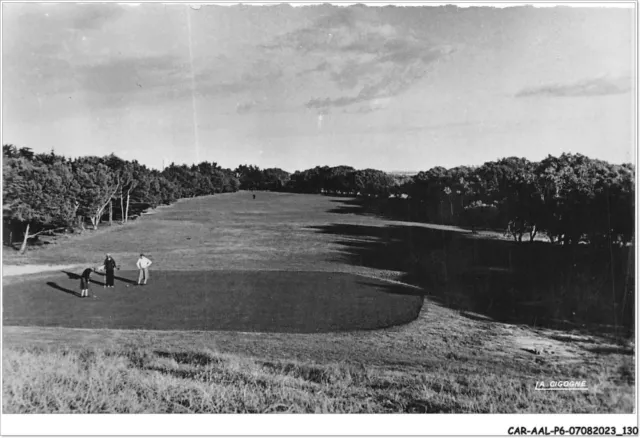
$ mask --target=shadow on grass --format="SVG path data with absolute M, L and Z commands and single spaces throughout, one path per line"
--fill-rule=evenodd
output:
M 364 286 L 370 287 L 378 290 L 385 293 L 390 294 L 412 296 L 418 296 L 423 297 L 427 294 L 422 288 L 418 287 L 408 287 L 403 284 L 393 284 L 395 283 L 382 284 L 364 281 L 359 281 L 358 283 Z
M 330 213 L 345 214 L 374 215 L 398 221 L 415 222 L 429 220 L 429 212 L 424 211 L 419 206 L 413 205 L 406 199 L 400 198 L 377 199 L 373 198 L 349 198 L 332 200 L 332 202 L 338 204 L 335 208 L 329 210 Z
M 69 279 L 74 280 L 79 280 L 81 279 L 81 275 L 74 273 L 66 271 L 61 271 L 67 275 Z M 107 284 L 106 283 L 94 280 L 95 279 L 89 279 L 90 283 L 96 284 L 101 286 L 105 286 Z
M 576 338 L 571 336 L 557 335 L 550 335 L 549 337 L 552 339 L 562 342 L 566 342 L 575 343 L 577 342 L 582 343 L 595 344 L 596 342 L 595 340 L 588 338 L 580 338 L 576 339 Z
M 335 199 L 330 201 L 333 203 L 339 204 L 334 208 L 328 211 L 329 213 L 344 214 L 366 214 L 366 209 L 364 205 L 364 201 L 357 198 L 351 199 Z
M 304 271 L 158 271 L 154 283 L 144 287 L 142 293 L 121 293 L 129 290 L 118 283 L 101 306 L 95 306 L 90 315 L 85 314 L 81 305 L 58 299 L 44 292 L 42 286 L 48 280 L 74 291 L 77 286 L 75 273 L 69 278 L 56 274 L 50 278 L 37 278 L 5 286 L 3 291 L 4 323 L 8 325 L 20 325 L 61 326 L 75 328 L 91 328 L 224 331 L 298 333 L 313 333 L 379 329 L 404 324 L 416 318 L 424 302 L 421 296 L 391 294 L 361 283 L 362 277 L 353 274 Z M 126 271 L 124 277 L 132 276 L 133 272 Z M 183 360 L 199 360 L 186 356 Z
M 634 348 L 613 347 L 605 346 L 600 346 L 595 348 L 589 348 L 588 351 L 598 354 L 602 354 L 606 355 L 611 354 L 630 355 L 634 355 Z
M 53 282 L 47 282 L 46 284 L 50 287 L 63 292 L 69 294 L 73 295 L 80 298 L 80 294 L 76 293 L 76 292 L 58 285 L 57 283 Z
M 114 274 L 114 279 L 125 283 L 134 285 L 137 284 L 137 281 L 122 277 L 116 276 Z M 68 276 L 69 279 L 78 280 L 82 277 L 78 274 L 66 271 L 61 271 Z M 106 285 L 106 282 L 97 281 L 91 278 L 89 282 L 103 286 Z M 107 274 L 96 272 L 91 275 L 98 275 L 103 278 L 105 278 Z
M 410 224 L 378 226 L 347 224 L 331 224 L 309 227 L 317 232 L 335 236 L 334 242 L 340 246 L 339 260 L 356 266 L 404 272 L 400 281 L 423 288 L 427 295 L 447 306 L 461 311 L 473 313 L 476 320 L 484 317 L 511 323 L 585 331 L 602 335 L 612 331 L 619 336 L 629 331 L 633 324 L 634 290 L 634 275 L 629 258 L 634 256 L 630 248 L 615 248 L 612 255 L 608 249 L 601 250 L 584 245 L 570 247 L 551 245 L 543 242 L 523 243 L 477 237 L 463 230 L 453 230 Z
M 217 364 L 222 363 L 220 359 L 212 357 L 206 354 L 195 352 L 184 353 L 182 352 L 176 352 L 154 351 L 154 354 L 162 358 L 173 359 L 176 363 L 181 364 L 193 365 L 198 366 L 206 366 L 212 364 Z
M 64 273 L 68 276 L 69 279 L 74 280 L 80 280 L 81 276 L 81 275 L 74 273 L 66 271 L 61 271 Z
M 114 280 L 120 281 L 131 285 L 137 285 L 137 280 L 133 280 L 126 278 L 114 275 Z M 106 274 L 104 273 L 97 272 L 96 274 L 101 276 L 102 277 L 106 277 Z

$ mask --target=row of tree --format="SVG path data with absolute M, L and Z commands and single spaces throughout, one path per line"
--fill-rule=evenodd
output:
M 21 231 L 23 236 L 21 251 L 25 249 L 28 238 L 43 233 L 75 226 L 83 229 L 87 219 L 95 230 L 106 215 L 111 224 L 115 215 L 123 224 L 129 220 L 131 203 L 147 208 L 170 203 L 182 198 L 238 191 L 240 184 L 235 171 L 221 168 L 215 163 L 206 162 L 191 166 L 173 164 L 162 171 L 150 169 L 136 161 L 123 160 L 114 155 L 103 157 L 81 157 L 71 160 L 52 152 L 48 154 L 36 154 L 27 148 L 19 149 L 12 145 L 3 145 L 3 216 L 5 227 L 12 236 L 12 230 Z
M 391 213 L 415 220 L 475 227 L 507 228 L 515 240 L 520 241 L 527 232 L 532 241 L 538 232 L 544 232 L 552 242 L 575 244 L 585 241 L 596 244 L 632 241 L 634 228 L 635 168 L 632 164 L 615 165 L 578 154 L 563 154 L 558 157 L 550 156 L 538 163 L 514 157 L 488 162 L 478 167 L 434 168 L 411 176 L 392 174 L 373 169 L 357 170 L 348 166 L 320 166 L 291 174 L 279 168 L 261 169 L 257 166 L 243 165 L 234 170 L 222 168 L 215 163 L 204 162 L 193 166 L 172 164 L 161 171 L 149 169 L 136 161 L 125 161 L 113 155 L 105 157 L 82 157 L 71 160 L 57 154 L 35 154 L 29 149 L 3 145 L 4 221 L 24 229 L 23 251 L 29 236 L 74 224 L 83 227 L 87 218 L 95 229 L 106 215 L 111 223 L 116 214 L 124 224 L 128 220 L 131 203 L 153 208 L 183 198 L 246 190 L 264 190 L 354 196 L 382 200 L 391 206 Z
M 553 243 L 576 244 L 585 241 L 592 243 L 632 242 L 634 227 L 635 169 L 631 164 L 615 165 L 599 160 L 594 160 L 579 154 L 563 154 L 558 157 L 549 156 L 540 162 L 532 162 L 522 158 L 508 158 L 486 163 L 477 168 L 461 167 L 450 169 L 437 168 L 417 174 L 409 184 L 408 193 L 411 198 L 431 207 L 438 206 L 442 217 L 448 217 L 450 222 L 464 224 L 509 224 L 509 230 L 516 240 L 522 240 L 522 235 L 528 231 L 532 241 L 538 231 L 543 231 Z
M 578 154 L 563 154 L 558 157 L 550 156 L 539 162 L 513 157 L 489 162 L 477 167 L 462 166 L 449 169 L 438 167 L 409 176 L 387 173 L 373 169 L 357 170 L 349 166 L 317 167 L 289 174 L 279 169 L 260 169 L 254 166 L 241 166 L 241 188 L 280 190 L 302 193 L 319 193 L 382 199 L 396 198 L 389 213 L 416 220 L 455 225 L 506 229 L 516 241 L 521 241 L 526 233 L 531 241 L 542 231 L 553 242 L 572 244 L 583 242 L 597 243 L 630 242 L 634 232 L 635 167 L 631 164 L 615 165 Z

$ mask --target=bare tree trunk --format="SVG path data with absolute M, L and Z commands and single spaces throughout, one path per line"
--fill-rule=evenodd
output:
M 109 204 L 109 225 L 112 226 L 113 218 L 113 200 L 111 200 Z
M 537 233 L 537 228 L 534 224 L 530 232 L 530 242 L 533 242 L 535 237 Z
M 124 222 L 127 223 L 128 219 L 128 214 L 130 202 L 130 191 L 131 190 L 127 191 L 127 197 L 126 204 L 125 217 Z
M 94 216 L 90 217 L 93 225 L 94 230 L 97 230 L 97 227 L 100 220 L 107 206 L 108 205 L 112 203 L 113 196 L 114 196 L 118 189 L 118 187 L 117 186 L 109 196 L 103 205 L 99 207 Z
M 123 196 L 123 192 L 121 191 L 120 201 L 121 211 L 121 222 L 123 223 L 127 222 L 126 221 L 124 214 Z
M 29 231 L 30 225 L 28 222 L 25 230 L 23 242 L 20 249 L 20 254 L 22 254 L 25 252 L 29 235 Z
M 78 201 L 76 201 L 74 205 L 74 208 L 71 217 L 76 217 L 78 209 L 79 209 L 79 205 L 80 205 Z

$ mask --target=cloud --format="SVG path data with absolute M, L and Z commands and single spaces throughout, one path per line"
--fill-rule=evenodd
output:
M 302 76 L 315 73 L 321 73 L 327 71 L 329 71 L 331 66 L 330 65 L 327 61 L 323 61 L 316 66 L 312 68 L 302 70 L 298 72 L 297 76 Z
M 259 101 L 254 99 L 243 101 L 239 101 L 236 105 L 236 114 L 246 114 L 251 112 L 260 111 L 265 111 L 264 105 L 268 99 L 263 98 Z
M 11 25 L 33 29 L 39 32 L 54 33 L 78 30 L 99 30 L 106 24 L 114 21 L 121 17 L 125 11 L 123 6 L 114 4 L 75 4 L 65 3 L 51 4 L 14 4 L 4 5 L 4 19 Z
M 367 83 L 360 78 L 360 89 L 357 94 L 350 96 L 342 96 L 335 98 L 318 98 L 310 99 L 305 106 L 309 108 L 342 107 L 366 101 L 393 97 L 405 91 L 427 75 L 430 64 L 442 57 L 449 49 L 445 53 L 439 48 L 418 53 L 414 53 L 412 57 L 395 53 L 385 57 L 378 58 L 374 63 L 380 67 Z
M 388 97 L 383 98 L 376 98 L 364 103 L 364 104 L 357 106 L 352 110 L 343 110 L 347 113 L 358 114 L 364 114 L 385 109 L 391 104 L 392 98 Z
M 254 100 L 250 100 L 252 101 L 238 102 L 236 105 L 236 112 L 239 114 L 247 113 L 251 111 L 251 109 L 258 105 L 258 104 L 259 103 Z
M 613 78 L 603 77 L 591 79 L 581 81 L 571 84 L 551 84 L 539 87 L 527 88 L 516 94 L 516 97 L 531 97 L 540 96 L 563 97 L 598 96 L 621 94 L 631 91 L 633 82 L 630 77 Z
M 184 62 L 173 56 L 162 55 L 143 58 L 135 57 L 116 57 L 104 62 L 84 65 L 77 69 L 82 79 L 84 90 L 100 93 L 126 93 L 143 89 L 150 89 L 162 86 L 174 86 L 181 81 L 187 81 L 190 67 Z
M 271 44 L 264 46 L 269 51 L 292 50 L 302 57 L 316 57 L 324 60 L 313 68 L 303 70 L 299 75 L 312 74 L 326 78 L 340 91 L 352 90 L 348 95 L 332 92 L 327 88 L 325 96 L 313 97 L 307 101 L 306 107 L 313 109 L 347 106 L 376 99 L 392 97 L 407 90 L 426 76 L 434 62 L 454 52 L 454 47 L 444 44 L 436 44 L 400 27 L 383 22 L 373 9 L 351 7 L 331 10 L 307 26 L 279 37 Z
M 236 79 L 219 79 L 223 75 L 227 76 L 231 73 L 233 73 L 232 69 L 222 70 L 210 68 L 206 68 L 195 76 L 195 80 L 198 93 L 210 96 L 224 96 L 247 91 L 256 91 L 269 86 L 283 77 L 284 73 L 280 67 L 266 61 L 260 60 L 245 68 L 249 70 L 243 73 L 235 75 Z

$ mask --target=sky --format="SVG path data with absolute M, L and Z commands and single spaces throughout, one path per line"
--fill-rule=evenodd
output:
M 51 151 L 68 156 L 114 154 L 158 169 L 171 162 L 190 164 L 210 160 L 230 169 L 244 163 L 297 171 L 321 165 L 346 165 L 390 171 L 417 171 L 439 166 L 477 165 L 510 155 L 536 160 L 570 151 L 615 163 L 635 161 L 635 34 L 633 9 L 520 6 L 508 8 L 440 6 L 386 7 L 321 5 L 296 7 L 287 4 L 264 6 L 228 6 L 145 3 L 135 6 L 128 4 L 54 4 L 4 3 L 2 51 L 2 141 L 39 152 Z

